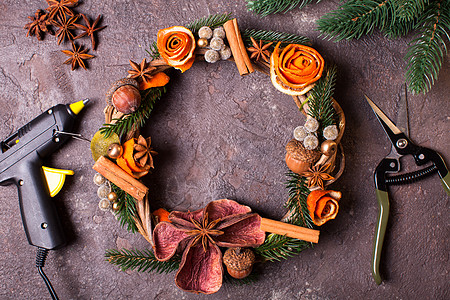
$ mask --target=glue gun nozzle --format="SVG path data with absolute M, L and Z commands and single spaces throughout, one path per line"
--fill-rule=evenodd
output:
M 80 114 L 79 113 L 89 101 L 90 100 L 86 98 L 86 99 L 70 104 L 69 106 L 72 112 L 76 115 Z

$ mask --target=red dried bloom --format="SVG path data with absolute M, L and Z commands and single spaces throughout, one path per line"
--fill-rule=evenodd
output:
M 180 266 L 175 279 L 177 285 L 183 290 L 196 293 L 212 294 L 218 291 L 222 284 L 222 277 L 223 271 L 221 247 L 256 247 L 262 244 L 265 238 L 265 232 L 260 229 L 261 217 L 255 213 L 251 213 L 251 209 L 232 200 L 224 199 L 210 202 L 205 208 L 194 212 L 182 212 L 174 211 L 170 213 L 169 218 L 170 222 L 162 222 L 157 225 L 153 233 L 154 249 L 156 258 L 161 261 L 169 260 L 177 251 L 183 252 Z

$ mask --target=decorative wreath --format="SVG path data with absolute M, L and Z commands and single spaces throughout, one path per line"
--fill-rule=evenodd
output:
M 111 210 L 122 225 L 132 232 L 138 232 L 152 245 L 152 250 L 106 250 L 106 260 L 126 270 L 168 272 L 178 269 L 175 278 L 177 286 L 188 292 L 210 294 L 219 291 L 224 278 L 231 281 L 250 282 L 256 278 L 251 269 L 255 263 L 285 259 L 318 242 L 320 232 L 314 228 L 337 216 L 341 192 L 326 189 L 344 170 L 344 155 L 340 142 L 345 128 L 345 117 L 339 105 L 332 97 L 337 70 L 335 66 L 325 63 L 321 55 L 311 47 L 308 38 L 285 33 L 248 29 L 241 32 L 236 21 L 228 13 L 203 18 L 184 27 L 175 26 L 159 30 L 156 41 L 149 49 L 150 62 L 144 58 L 140 64 L 130 61 L 132 69 L 127 77 L 116 81 L 106 94 L 105 123 L 93 137 L 91 147 L 97 173 L 93 181 L 98 185 L 99 207 L 103 210 Z M 155 155 L 150 137 L 140 135 L 139 130 L 146 122 L 156 102 L 166 91 L 166 86 L 170 79 L 166 72 L 174 67 L 184 73 L 197 61 L 215 63 L 221 60 L 234 61 L 241 75 L 249 74 L 256 70 L 269 75 L 272 83 L 278 90 L 292 96 L 299 109 L 306 117 L 305 123 L 293 130 L 293 138 L 286 146 L 286 162 L 289 169 L 287 187 L 289 196 L 286 205 L 287 213 L 280 222 L 263 218 L 248 207 L 227 199 L 212 201 L 204 208 L 193 212 L 169 211 L 163 208 L 151 212 L 148 197 L 148 189 L 139 179 L 154 169 L 153 159 Z

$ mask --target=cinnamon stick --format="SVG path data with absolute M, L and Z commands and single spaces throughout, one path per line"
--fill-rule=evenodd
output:
M 314 243 L 318 243 L 320 231 L 299 226 L 279 221 L 277 221 L 265 218 L 262 218 L 260 227 L 263 231 L 277 234 L 310 242 Z
M 238 27 L 237 20 L 235 17 L 232 21 L 233 21 L 233 25 L 238 39 L 238 43 L 239 45 L 240 51 L 243 57 L 243 59 L 248 70 L 248 73 L 253 73 L 254 71 L 251 61 L 247 53 L 247 52 L 246 48 L 242 39 L 241 33 Z
M 94 171 L 95 170 L 107 179 L 136 199 L 140 201 L 144 198 L 148 191 L 147 187 L 127 173 L 114 163 L 102 155 L 96 162 L 93 167 Z
M 226 22 L 223 26 L 226 33 L 226 37 L 228 41 L 232 54 L 240 75 L 245 75 L 250 73 L 254 71 L 249 58 L 242 39 L 240 32 L 238 28 L 236 19 L 233 19 Z

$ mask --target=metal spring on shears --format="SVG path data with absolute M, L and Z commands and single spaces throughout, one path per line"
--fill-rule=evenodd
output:
M 437 169 L 435 165 L 430 166 L 420 170 L 404 174 L 392 176 L 386 178 L 386 184 L 389 185 L 398 185 L 409 184 L 417 181 L 437 172 Z

